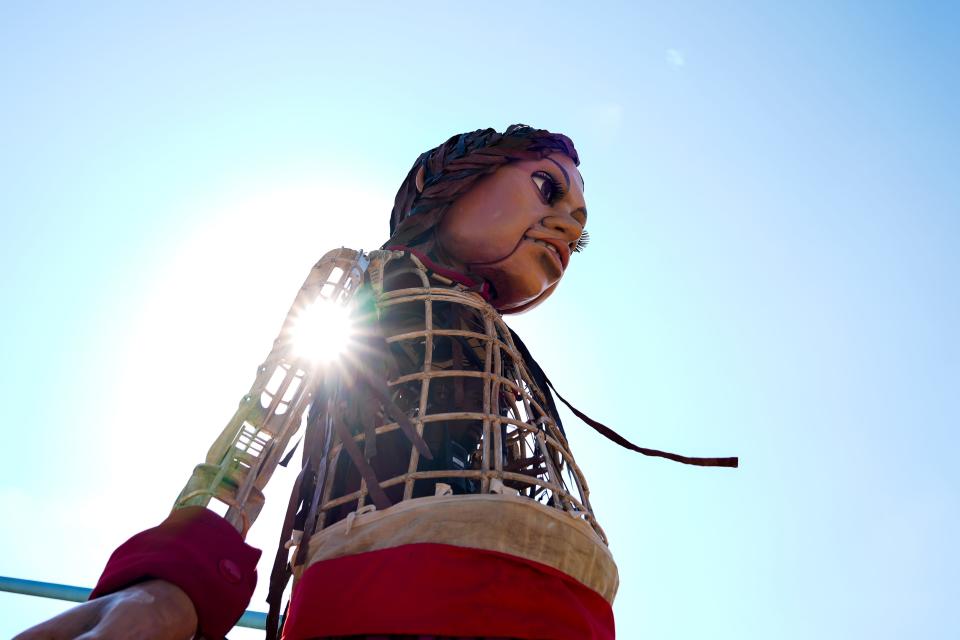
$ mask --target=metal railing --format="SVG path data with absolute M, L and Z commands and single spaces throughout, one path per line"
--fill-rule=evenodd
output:
M 75 602 L 87 602 L 92 589 L 83 587 L 23 579 L 5 576 L 0 576 L 0 592 L 5 592 Z M 234 626 L 265 630 L 267 613 L 248 610 L 241 617 Z

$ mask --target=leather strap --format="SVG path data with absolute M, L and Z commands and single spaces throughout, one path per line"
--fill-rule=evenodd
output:
M 603 436 L 625 448 L 649 456 L 660 457 L 685 464 L 710 467 L 727 467 L 734 468 L 738 467 L 738 457 L 706 458 L 684 456 L 668 452 L 641 447 L 634 444 L 609 427 L 589 417 L 561 396 L 552 383 L 536 362 L 519 336 L 511 328 L 511 333 L 515 343 L 533 372 L 537 373 L 562 402 L 579 418 Z M 550 395 L 548 389 L 544 389 L 549 400 Z M 552 399 L 548 402 L 552 405 Z
M 277 551 L 270 577 L 267 601 L 269 608 L 266 623 L 266 640 L 277 640 L 279 636 L 280 622 L 280 607 L 282 596 L 291 575 L 289 564 L 289 551 L 285 543 L 291 538 L 296 514 L 302 499 L 302 489 L 303 481 L 310 468 L 309 459 L 304 462 L 293 487 L 284 520 Z

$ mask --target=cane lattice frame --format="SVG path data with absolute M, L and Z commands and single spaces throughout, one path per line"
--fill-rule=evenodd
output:
M 500 493 L 524 496 L 588 522 L 605 544 L 607 540 L 591 509 L 588 485 L 570 450 L 567 439 L 548 409 L 549 403 L 542 390 L 538 388 L 499 313 L 478 294 L 428 270 L 415 256 L 404 252 L 384 251 L 370 253 L 369 273 L 383 333 L 393 352 L 417 354 L 387 382 L 396 402 L 405 407 L 419 435 L 431 442 L 431 432 L 457 425 L 472 425 L 480 433 L 461 468 L 425 469 L 416 446 L 407 446 L 405 471 L 376 479 L 382 489 L 405 501 L 422 496 L 423 485 L 435 487 L 433 495 L 451 494 L 450 483 L 470 483 L 464 493 Z M 362 477 L 357 488 L 348 487 L 336 477 L 349 464 L 339 432 L 330 426 L 337 417 L 337 404 L 344 401 L 335 393 L 326 401 L 327 427 L 332 433 L 324 479 L 316 487 L 321 493 L 316 521 L 305 526 L 315 532 L 341 519 L 345 513 L 369 509 L 369 487 Z M 399 425 L 380 416 L 376 428 L 351 435 L 359 446 L 374 432 L 378 440 L 398 436 Z M 463 388 L 479 392 L 455 399 L 453 410 L 435 400 L 444 393 L 464 396 Z M 466 352 L 466 357 L 450 358 L 451 346 Z M 405 283 L 401 288 L 390 288 L 390 281 Z M 395 314 L 402 317 L 401 323 L 390 320 Z

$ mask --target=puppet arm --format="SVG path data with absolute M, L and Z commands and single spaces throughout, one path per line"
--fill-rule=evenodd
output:
M 267 360 L 258 369 L 256 378 L 236 412 L 208 452 L 205 462 L 197 466 L 177 499 L 170 517 L 157 527 L 139 533 L 118 548 L 111 557 L 91 598 L 109 594 L 149 579 L 162 579 L 175 585 L 187 594 L 196 609 L 200 633 L 209 638 L 221 638 L 242 614 L 256 585 L 256 564 L 261 552 L 244 543 L 245 535 L 263 507 L 263 489 L 305 417 L 318 385 L 323 384 L 324 367 L 297 353 L 293 341 L 298 321 L 308 309 L 328 304 L 347 306 L 362 283 L 367 260 L 363 253 L 343 248 L 329 252 L 314 266 L 294 300 Z M 206 508 L 212 498 L 227 507 L 224 518 Z
M 346 307 L 362 283 L 367 261 L 362 252 L 341 248 L 328 253 L 314 266 L 294 300 L 272 349 L 265 362 L 258 368 L 256 378 L 248 393 L 242 397 L 238 410 L 209 450 L 205 462 L 197 466 L 174 506 L 174 510 L 191 506 L 207 506 L 212 497 L 229 507 L 224 518 L 244 536 L 258 515 L 263 503 L 262 490 L 274 472 L 292 437 L 299 429 L 317 384 L 322 383 L 323 366 L 298 353 L 293 340 L 299 329 L 298 320 L 308 320 L 311 313 L 324 314 L 323 305 Z

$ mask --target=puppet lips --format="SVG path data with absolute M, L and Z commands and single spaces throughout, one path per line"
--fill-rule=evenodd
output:
M 559 239 L 547 238 L 538 238 L 531 235 L 524 235 L 517 244 L 507 255 L 493 260 L 472 262 L 468 265 L 472 268 L 481 268 L 496 265 L 505 261 L 513 256 L 524 242 L 527 241 L 542 247 L 556 259 L 562 273 L 569 262 L 570 254 L 568 245 L 563 241 Z
M 565 271 L 566 263 L 565 256 L 555 244 L 548 241 L 540 239 L 528 238 L 530 240 L 534 243 L 545 248 L 548 252 L 552 254 L 557 261 L 561 271 Z

